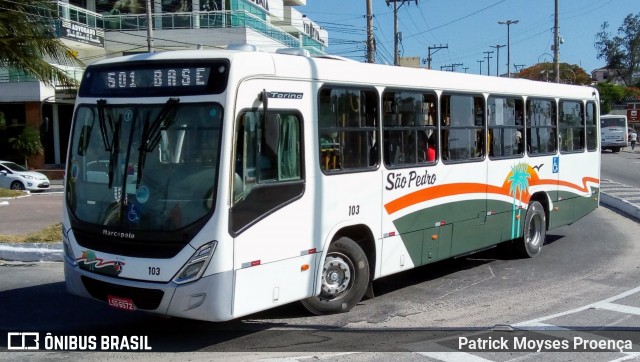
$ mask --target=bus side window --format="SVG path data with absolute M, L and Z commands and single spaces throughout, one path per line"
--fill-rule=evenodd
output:
M 254 223 L 266 217 L 289 202 L 298 198 L 304 193 L 304 179 L 301 117 L 297 114 L 273 110 L 268 112 L 265 120 L 264 113 L 250 111 L 241 115 L 236 126 L 235 167 L 231 177 L 232 181 L 233 203 L 231 211 L 230 229 L 235 236 Z
M 436 112 L 437 97 L 432 93 L 425 93 L 407 90 L 399 91 L 388 90 L 383 93 L 383 135 L 384 143 L 383 150 L 384 162 L 387 167 L 415 167 L 435 163 L 437 156 L 437 143 L 434 135 L 437 131 L 434 116 Z
M 524 147 L 523 100 L 512 97 L 490 96 L 488 100 L 488 112 L 489 134 L 488 140 L 489 144 L 489 156 L 493 158 L 502 158 L 519 157 L 523 155 L 524 151 Z
M 595 102 L 589 101 L 586 106 L 586 133 L 587 151 L 593 151 L 597 150 L 598 145 L 597 144 L 598 139 L 597 128 L 597 111 L 596 107 Z
M 559 123 L 561 144 L 560 145 L 562 152 L 582 152 L 585 147 L 585 139 L 584 135 L 585 129 L 585 124 L 583 106 L 582 102 L 561 100 L 560 103 L 560 116 Z
M 327 87 L 320 90 L 318 101 L 319 166 L 323 172 L 335 172 L 367 169 L 376 167 L 378 162 L 378 149 L 376 145 L 378 138 L 376 130 L 377 122 L 377 93 L 373 90 L 363 90 L 355 88 L 339 87 Z
M 442 119 L 446 121 L 442 126 L 442 137 L 441 141 L 443 148 L 443 159 L 450 161 L 457 161 L 478 160 L 484 157 L 486 152 L 486 136 L 484 131 L 485 113 L 484 99 L 480 96 L 467 95 L 461 94 L 443 95 L 441 99 Z
M 535 99 L 529 98 L 526 103 L 527 115 L 527 150 L 532 155 L 554 154 L 557 149 L 556 105 L 555 101 L 546 99 Z
M 262 112 L 246 112 L 240 119 L 237 129 L 235 156 L 236 160 L 233 184 L 234 200 L 240 199 L 247 195 L 255 186 L 283 181 L 300 179 L 302 174 L 301 165 L 301 147 L 300 122 L 297 116 L 289 114 L 271 113 L 267 115 L 266 123 Z

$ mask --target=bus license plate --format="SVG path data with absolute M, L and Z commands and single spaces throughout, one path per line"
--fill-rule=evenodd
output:
M 118 297 L 110 295 L 108 295 L 108 304 L 112 307 L 119 309 L 127 310 L 132 311 L 136 310 L 136 308 L 132 300 L 127 298 Z

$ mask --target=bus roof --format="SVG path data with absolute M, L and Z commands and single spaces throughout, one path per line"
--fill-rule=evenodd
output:
M 545 97 L 588 98 L 596 99 L 598 93 L 594 87 L 570 85 L 519 79 L 414 68 L 356 62 L 342 57 L 297 55 L 241 50 L 182 50 L 153 53 L 144 53 L 107 59 L 93 63 L 92 65 L 102 65 L 126 62 L 162 61 L 225 58 L 231 61 L 231 72 L 239 78 L 263 75 L 271 77 L 314 80 L 331 83 L 343 83 L 391 87 L 456 91 L 462 92 L 525 95 Z

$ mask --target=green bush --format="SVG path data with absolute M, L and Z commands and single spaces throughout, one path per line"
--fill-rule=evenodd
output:
M 35 155 L 44 153 L 44 148 L 41 142 L 39 129 L 29 125 L 26 125 L 20 135 L 16 137 L 9 139 L 9 142 L 14 150 L 15 150 L 24 158 L 25 162 L 25 167 L 29 168 L 27 164 L 29 157 Z

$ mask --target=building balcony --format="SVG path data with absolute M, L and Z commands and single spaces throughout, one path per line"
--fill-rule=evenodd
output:
M 324 43 L 303 34 L 301 39 L 296 37 L 249 12 L 242 10 L 232 10 L 230 11 L 218 11 L 152 14 L 153 30 L 158 31 L 195 29 L 214 29 L 247 28 L 265 36 L 287 47 L 304 47 L 316 54 L 324 54 Z M 141 31 L 147 32 L 148 23 L 146 14 L 127 14 L 123 15 L 103 15 L 103 21 L 106 32 Z
M 232 10 L 230 11 L 198 11 L 182 13 L 152 13 L 153 31 L 180 30 L 245 28 L 249 29 L 287 47 L 304 47 L 315 54 L 324 54 L 325 44 L 304 33 L 299 38 L 255 15 L 243 10 Z M 86 49 L 92 47 L 104 47 L 107 40 L 104 32 L 125 32 L 147 31 L 148 23 L 146 14 L 101 15 L 67 3 L 58 2 L 58 13 L 60 20 L 57 27 L 60 38 L 76 49 Z M 284 3 L 290 5 L 305 5 L 307 0 L 289 0 Z

